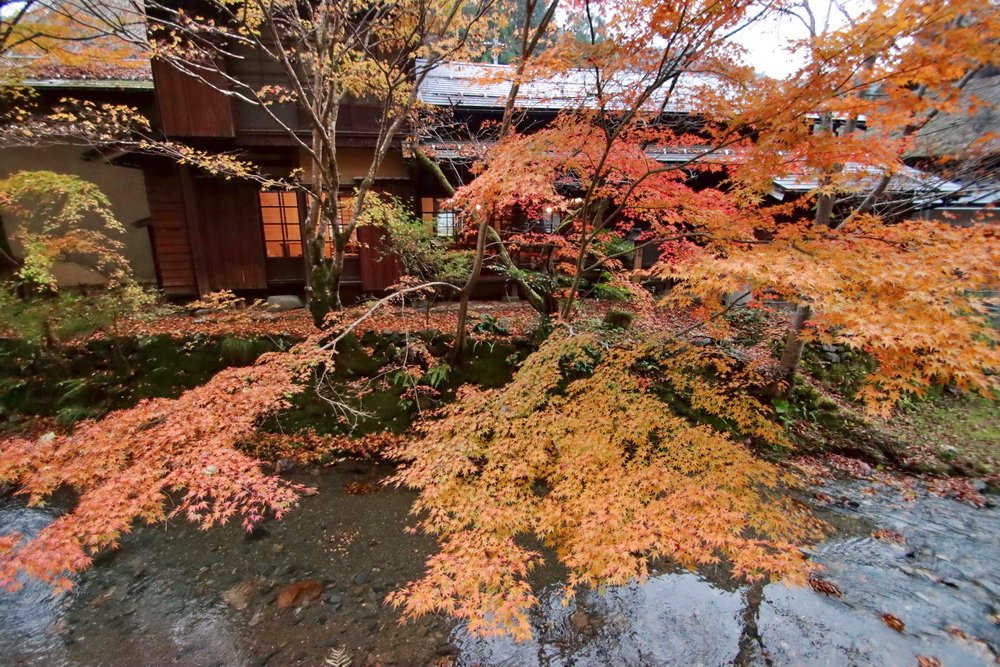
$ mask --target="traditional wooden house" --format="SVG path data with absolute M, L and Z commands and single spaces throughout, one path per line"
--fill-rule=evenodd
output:
M 125 223 L 134 223 L 127 245 L 140 279 L 154 281 L 168 297 L 187 298 L 226 288 L 247 295 L 302 292 L 306 278 L 302 226 L 306 205 L 301 193 L 279 189 L 263 189 L 253 181 L 217 177 L 169 159 L 135 154 L 106 156 L 116 167 L 96 160 L 83 169 L 91 176 L 104 173 L 97 182 L 108 190 Z M 126 101 L 146 110 L 161 135 L 200 150 L 236 152 L 279 178 L 308 163 L 292 136 L 259 107 L 242 102 L 162 62 L 156 61 L 128 80 L 79 72 L 38 78 L 32 84 L 54 99 L 68 92 L 101 100 Z M 451 119 L 455 134 L 407 132 L 419 136 L 424 147 L 443 163 L 456 184 L 471 177 L 467 142 L 482 126 L 501 117 L 512 71 L 505 66 L 458 62 L 440 65 L 425 79 L 419 91 L 421 101 Z M 440 236 L 453 237 L 459 232 L 457 215 L 445 207 L 448 192 L 399 137 L 377 173 L 375 189 L 401 197 Z M 398 266 L 384 251 L 380 230 L 359 226 L 356 243 L 349 246 L 342 289 L 347 299 L 353 294 L 382 292 L 399 278 Z M 344 105 L 338 121 L 338 153 L 342 175 L 342 198 L 350 199 L 355 181 L 366 174 L 377 131 L 375 109 L 358 103 Z M 517 103 L 526 110 L 520 121 L 527 128 L 548 123 L 561 111 L 578 104 L 587 93 L 586 76 L 552 79 L 523 85 Z M 281 66 L 258 53 L 248 52 L 225 62 L 226 74 L 259 86 L 282 81 Z M 278 103 L 271 107 L 285 125 L 308 137 L 308 118 L 292 103 Z M 816 186 L 807 179 L 776 179 L 773 197 L 798 196 Z M 652 147 L 650 156 L 664 163 L 682 163 L 689 157 L 682 148 Z M 546 230 L 556 227 L 559 211 L 548 211 L 514 223 Z M 0 153 L 0 169 L 9 171 L 35 164 L 23 155 Z M 502 294 L 506 279 L 496 274 L 485 276 L 486 293 Z M 682 123 L 689 111 L 681 102 L 663 110 Z M 656 254 L 653 248 L 634 260 L 637 267 L 651 264 Z M 915 170 L 911 176 L 924 187 L 929 183 Z

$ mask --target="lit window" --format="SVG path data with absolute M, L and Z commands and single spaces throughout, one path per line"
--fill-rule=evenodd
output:
M 264 235 L 266 256 L 270 258 L 302 257 L 303 251 L 301 236 L 302 208 L 300 208 L 298 193 L 278 190 L 264 190 L 259 193 L 259 203 Z M 345 195 L 338 198 L 339 215 L 338 224 L 339 229 L 345 229 L 353 218 L 354 196 Z M 332 223 L 327 231 L 326 256 L 333 257 Z M 354 252 L 356 243 L 356 229 L 347 246 L 347 252 Z
M 270 258 L 301 257 L 303 252 L 301 240 L 300 213 L 297 194 L 293 192 L 271 190 L 259 192 L 259 202 L 265 245 L 266 256 Z
M 455 237 L 460 231 L 455 211 L 444 210 L 446 199 L 425 197 L 421 199 L 421 218 L 438 237 Z

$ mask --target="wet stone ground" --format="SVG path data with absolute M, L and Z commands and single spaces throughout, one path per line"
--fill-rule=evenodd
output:
M 921 493 L 909 502 L 895 489 L 852 480 L 831 482 L 822 491 L 833 500 L 818 510 L 837 530 L 813 555 L 827 569 L 823 575 L 843 591 L 842 598 L 824 596 L 808 588 L 737 584 L 717 572 L 661 572 L 644 583 L 581 594 L 566 607 L 556 567 L 537 573 L 542 603 L 534 615 L 535 639 L 525 643 L 473 637 L 448 618 L 432 618 L 400 624 L 397 612 L 383 603 L 386 592 L 419 575 L 432 545 L 428 539 L 405 531 L 412 494 L 395 490 L 352 496 L 343 489 L 350 482 L 377 482 L 391 470 L 364 462 L 346 461 L 333 468 L 295 473 L 291 476 L 320 490 L 284 520 L 270 523 L 247 537 L 237 525 L 203 532 L 182 522 L 141 529 L 82 576 L 74 592 L 54 599 L 45 586 L 31 582 L 17 594 L 0 594 L 0 664 L 168 664 L 203 665 L 320 664 L 334 647 L 346 647 L 355 664 L 564 665 L 918 665 L 918 656 L 937 658 L 942 665 L 994 665 L 1000 648 L 1000 509 L 977 508 Z M 38 530 L 51 515 L 0 499 L 0 532 Z M 875 527 L 896 531 L 906 539 L 903 545 L 871 537 Z M 900 633 L 880 620 L 888 612 L 906 625 Z

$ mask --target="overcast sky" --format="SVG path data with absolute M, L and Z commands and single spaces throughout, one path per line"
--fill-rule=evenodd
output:
M 801 21 L 787 15 L 772 14 L 768 19 L 755 23 L 734 38 L 747 49 L 750 62 L 759 73 L 779 78 L 789 75 L 805 62 L 803 57 L 790 51 L 787 44 L 791 41 L 803 39 L 808 36 L 807 30 Z M 870 0 L 810 0 L 810 4 L 815 15 L 818 29 L 822 34 L 824 25 L 830 30 L 838 30 L 848 23 L 842 12 L 848 12 L 854 19 L 873 6 Z
M 749 27 L 736 36 L 735 40 L 747 49 L 749 61 L 759 73 L 778 78 L 782 78 L 794 72 L 803 62 L 801 57 L 791 52 L 787 47 L 789 41 L 803 38 L 807 35 L 804 26 L 794 18 L 773 16 Z

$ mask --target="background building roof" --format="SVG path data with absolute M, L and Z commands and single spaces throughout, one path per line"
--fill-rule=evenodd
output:
M 446 62 L 435 67 L 424 80 L 419 91 L 420 100 L 430 105 L 474 109 L 495 109 L 504 105 L 512 84 L 515 68 L 509 65 L 463 62 Z M 518 108 L 556 111 L 569 108 L 595 107 L 597 90 L 594 71 L 574 69 L 547 77 L 529 79 L 519 89 L 516 104 Z M 678 86 L 673 89 L 663 111 L 680 113 L 692 110 L 690 101 L 697 87 L 714 84 L 707 75 L 682 75 Z M 605 91 L 613 100 L 641 90 L 643 83 L 637 76 L 631 77 L 623 73 L 618 73 L 605 84 Z M 658 107 L 663 101 L 664 91 L 659 97 L 654 96 L 648 104 Z M 418 68 L 425 61 L 417 61 Z

